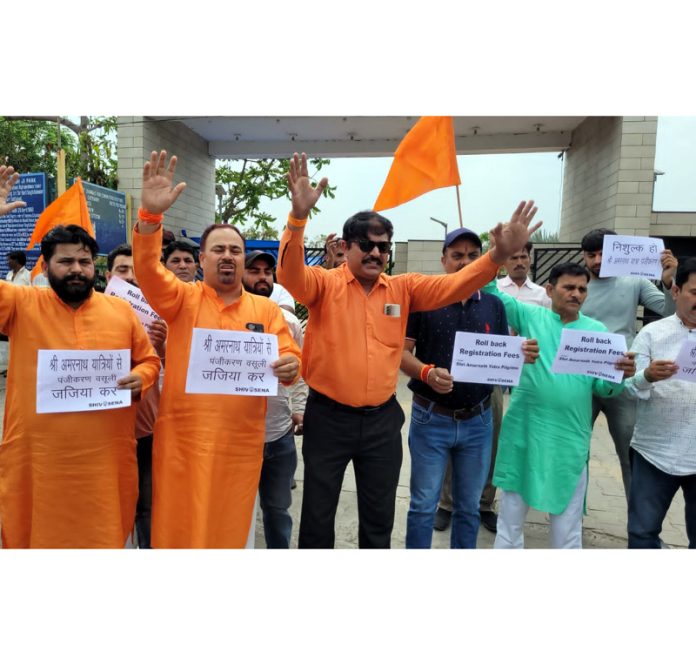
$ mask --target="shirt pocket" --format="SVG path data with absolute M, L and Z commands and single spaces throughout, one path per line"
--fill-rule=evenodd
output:
M 374 336 L 383 345 L 392 349 L 403 347 L 405 331 L 402 325 L 402 317 L 397 317 L 387 316 L 381 313 L 376 319 Z

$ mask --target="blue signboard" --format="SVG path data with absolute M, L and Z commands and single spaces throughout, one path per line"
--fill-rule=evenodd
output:
M 127 227 L 126 194 L 110 189 L 82 181 L 83 186 L 90 216 L 95 232 L 100 254 L 107 254 L 117 246 L 127 241 Z
M 10 214 L 0 219 L 0 278 L 5 278 L 9 268 L 7 264 L 7 255 L 10 251 L 17 250 L 25 251 L 27 258 L 26 268 L 30 270 L 34 266 L 40 255 L 40 249 L 25 250 L 38 218 L 46 206 L 46 193 L 47 185 L 45 173 L 21 174 L 7 201 L 20 200 L 26 202 L 26 207 L 13 210 Z

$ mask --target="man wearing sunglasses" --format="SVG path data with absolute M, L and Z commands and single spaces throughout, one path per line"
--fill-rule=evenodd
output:
M 532 202 L 520 204 L 507 225 L 498 224 L 491 232 L 496 248 L 456 273 L 449 275 L 428 276 L 412 273 L 391 277 L 383 274 L 391 252 L 392 222 L 371 210 L 356 214 L 345 223 L 341 242 L 347 261 L 341 268 L 330 270 L 304 265 L 304 228 L 308 215 L 329 181 L 324 177 L 315 189 L 308 178 L 307 156 L 294 154 L 287 177 L 293 206 L 279 247 L 278 279 L 298 301 L 310 308 L 303 353 L 303 376 L 310 389 L 304 417 L 304 486 L 299 538 L 300 548 L 332 548 L 334 544 L 334 522 L 345 469 L 352 460 L 356 479 L 359 522 L 358 540 L 360 548 L 389 548 L 394 518 L 396 492 L 402 459 L 401 429 L 405 418 L 395 394 L 409 312 L 436 309 L 465 299 L 492 279 L 508 256 L 520 250 L 540 224 L 529 226 L 536 212 Z M 343 354 L 344 361 L 336 362 L 337 353 Z

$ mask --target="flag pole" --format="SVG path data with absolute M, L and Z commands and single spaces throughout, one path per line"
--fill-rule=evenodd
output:
M 462 228 L 463 227 L 463 223 L 461 205 L 460 196 L 459 185 L 456 185 L 456 191 L 458 210 L 460 228 Z

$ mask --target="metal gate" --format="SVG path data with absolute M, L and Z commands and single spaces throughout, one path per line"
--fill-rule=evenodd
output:
M 583 264 L 583 260 L 582 251 L 579 245 L 567 245 L 555 247 L 534 247 L 533 252 L 533 259 L 531 269 L 531 279 L 536 283 L 543 286 L 548 280 L 550 272 L 555 265 L 568 262 Z

